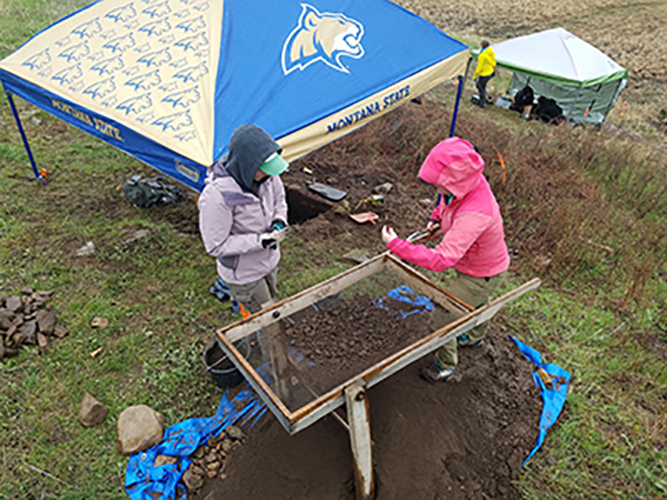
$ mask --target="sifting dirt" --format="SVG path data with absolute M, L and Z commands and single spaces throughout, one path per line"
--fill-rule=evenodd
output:
M 326 391 L 348 380 L 371 366 L 431 332 L 427 323 L 430 314 L 411 314 L 403 318 L 399 313 L 403 308 L 402 303 L 385 296 L 383 304 L 385 308 L 378 307 L 369 297 L 358 295 L 338 302 L 318 311 L 310 308 L 304 310 L 295 326 L 286 329 L 287 341 L 314 364 L 301 368 L 308 371 L 308 376 L 317 383 L 319 388 Z
M 448 383 L 428 384 L 417 376 L 417 369 L 431 362 L 430 354 L 369 390 L 369 397 L 378 500 L 518 498 L 518 493 L 513 483 L 522 462 L 534 445 L 541 404 L 539 394 L 532 381 L 531 366 L 508 339 L 490 333 L 482 347 L 461 350 L 459 370 Z M 225 477 L 209 481 L 193 498 L 210 500 L 267 498 L 284 499 L 353 500 L 354 486 L 349 438 L 345 430 L 329 416 L 291 437 L 268 411 L 258 424 L 250 430 L 247 444 L 229 457 Z
M 519 498 L 514 484 L 520 465 L 534 444 L 542 401 L 532 382 L 531 366 L 509 340 L 490 334 L 482 347 L 460 350 L 459 368 L 451 381 L 432 385 L 418 378 L 418 369 L 432 362 L 431 354 L 400 371 L 369 391 L 378 499 Z M 383 118 L 293 163 L 283 179 L 288 188 L 316 200 L 323 200 L 307 190 L 308 182 L 324 183 L 347 192 L 348 209 L 340 205 L 293 227 L 293 235 L 308 244 L 321 245 L 346 235 L 344 246 L 358 248 L 372 256 L 384 250 L 380 237 L 382 224 L 391 224 L 402 238 L 424 227 L 436 200 L 434 189 L 417 179 L 417 172 L 430 148 L 443 138 L 438 131 L 447 130 L 444 107 L 425 100 L 424 105 L 408 104 Z M 229 458 L 225 477 L 208 481 L 193 498 L 210 500 L 259 498 L 336 500 L 355 498 L 349 436 L 330 416 L 291 437 L 269 411 L 249 433 L 248 443 Z M 332 370 L 356 370 L 360 360 L 349 357 L 355 352 L 354 329 L 347 326 L 335 335 L 345 335 L 344 355 L 328 343 L 329 357 L 307 333 L 293 339 L 296 347 L 309 352 L 309 357 L 321 361 Z M 355 223 L 347 215 L 370 210 L 380 215 L 377 225 Z M 363 201 L 385 182 L 393 184 L 380 206 Z M 364 345 L 370 357 L 400 348 L 388 337 L 387 344 Z M 489 182 L 497 186 L 497 175 Z

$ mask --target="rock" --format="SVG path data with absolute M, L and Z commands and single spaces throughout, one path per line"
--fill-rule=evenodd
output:
M 61 338 L 65 337 L 69 332 L 66 326 L 65 326 L 61 324 L 56 324 L 53 333 L 56 337 Z
M 108 413 L 108 408 L 88 392 L 85 393 L 79 406 L 78 415 L 79 420 L 84 426 L 89 427 L 96 425 L 104 420 Z
M 182 480 L 189 492 L 193 492 L 199 489 L 203 486 L 204 482 L 203 476 L 198 475 L 193 473 L 189 468 L 183 475 Z
M 154 463 L 154 467 L 156 467 L 167 464 L 174 464 L 178 461 L 178 457 L 175 457 L 163 455 L 157 455 Z
M 232 440 L 225 438 L 221 443 L 221 447 L 223 452 L 227 453 L 232 450 L 233 444 Z
M 216 460 L 216 461 L 209 463 L 206 467 L 208 471 L 211 471 L 212 470 L 217 472 L 220 468 L 221 466 L 221 462 Z
M 13 295 L 6 298 L 5 304 L 6 302 L 5 308 L 11 312 L 15 313 L 23 308 L 23 302 L 20 296 Z
M 164 417 L 159 413 L 145 405 L 136 405 L 125 409 L 120 415 L 118 419 L 117 430 L 117 448 L 120 453 L 128 456 L 139 451 L 145 450 L 162 441 L 163 433 Z
M 23 343 L 33 345 L 37 343 L 36 335 L 37 331 L 37 323 L 34 321 L 28 321 L 20 326 L 19 331 L 23 336 Z
M 368 253 L 361 250 L 352 250 L 343 255 L 342 258 L 348 259 L 354 262 L 359 263 L 363 263 L 371 259 Z
M 107 318 L 99 317 L 95 317 L 91 322 L 91 327 L 95 328 L 99 328 L 103 329 L 108 327 L 109 325 L 109 321 Z
M 350 205 L 348 201 L 347 200 L 343 200 L 334 208 L 334 212 L 341 215 L 347 215 L 350 211 Z
M 56 322 L 56 312 L 53 310 L 46 311 L 42 310 L 39 310 L 36 318 L 38 327 L 40 332 L 47 336 L 53 334 Z
M 192 456 L 196 459 L 200 459 L 204 457 L 205 453 L 205 447 L 203 446 L 199 446 L 195 451 Z
M 190 471 L 194 474 L 200 476 L 204 476 L 206 473 L 204 469 L 193 463 L 189 468 Z
M 4 355 L 5 358 L 8 358 L 17 356 L 19 352 L 17 348 L 11 347 L 7 347 L 6 345 Z
M 225 430 L 226 434 L 231 438 L 235 440 L 241 440 L 245 438 L 246 436 L 244 432 L 238 427 L 233 425 L 231 425 L 225 428 Z
M 46 336 L 40 332 L 39 331 L 36 335 L 37 343 L 39 348 L 40 354 L 45 354 L 48 349 L 48 340 Z
M 95 246 L 93 242 L 92 241 L 88 241 L 85 245 L 76 250 L 76 256 L 80 256 L 79 257 L 92 255 L 95 251 Z
M 3 308 L 4 309 L 0 309 L 0 329 L 7 330 L 12 326 L 12 321 L 14 317 L 14 313 L 8 310 Z
M 386 194 L 390 192 L 394 185 L 390 182 L 386 182 L 384 183 L 379 185 L 373 188 L 372 192 Z

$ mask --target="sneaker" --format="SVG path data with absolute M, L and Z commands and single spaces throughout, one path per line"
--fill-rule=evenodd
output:
M 479 339 L 479 340 L 472 342 L 468 335 L 464 333 L 464 334 L 457 336 L 457 345 L 461 347 L 475 347 L 480 345 L 483 341 L 483 339 Z
M 455 366 L 448 369 L 441 369 L 436 363 L 431 367 L 425 368 L 421 370 L 420 375 L 422 378 L 432 383 L 440 381 L 445 381 L 449 379 L 453 374 L 455 370 Z

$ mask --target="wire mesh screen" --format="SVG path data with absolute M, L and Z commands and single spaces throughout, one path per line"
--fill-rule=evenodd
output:
M 296 410 L 454 320 L 454 316 L 438 305 L 427 295 L 416 292 L 390 271 L 383 269 L 336 293 L 308 306 L 269 326 L 256 331 L 249 338 L 252 348 L 249 362 L 291 412 Z

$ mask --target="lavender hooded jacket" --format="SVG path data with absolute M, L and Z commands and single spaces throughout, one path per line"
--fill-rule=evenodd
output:
M 198 201 L 200 230 L 206 251 L 217 259 L 217 270 L 222 279 L 228 283 L 241 285 L 254 282 L 269 274 L 277 266 L 280 259 L 280 249 L 263 248 L 259 236 L 268 231 L 275 220 L 287 221 L 287 208 L 284 185 L 278 176 L 268 176 L 259 184 L 252 179 L 261 165 L 272 153 L 281 151 L 280 146 L 263 130 L 252 125 L 244 125 L 237 129 L 230 140 L 229 153 L 209 167 L 205 187 Z
M 503 223 L 498 204 L 487 181 L 482 174 L 484 166 L 483 159 L 466 140 L 454 137 L 445 140 L 436 145 L 427 157 L 419 172 L 419 177 L 428 183 L 444 187 L 455 196 L 447 206 L 443 200 L 431 214 L 431 219 L 439 222 L 444 236 L 441 242 L 432 250 L 422 245 L 414 245 L 397 237 L 386 246 L 390 251 L 403 259 L 433 271 L 441 271 L 452 267 L 460 272 L 473 277 L 491 277 L 504 271 L 509 267 L 510 259 L 504 239 Z

